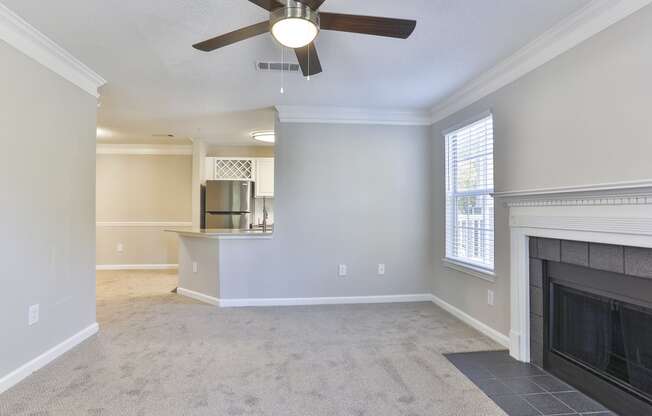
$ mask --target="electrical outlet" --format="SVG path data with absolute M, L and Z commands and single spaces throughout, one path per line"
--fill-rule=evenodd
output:
M 347 274 L 347 265 L 345 264 L 340 264 L 338 270 L 338 275 L 341 276 L 346 276 Z
M 494 291 L 490 290 L 488 290 L 487 295 L 487 301 L 488 305 L 493 306 L 494 306 Z
M 28 312 L 28 325 L 32 325 L 36 324 L 39 320 L 39 304 L 35 304 L 30 306 Z
M 193 273 L 197 273 L 198 271 L 198 264 L 197 262 L 193 262 L 192 265 L 192 269 Z
M 386 270 L 385 264 L 378 264 L 378 266 L 377 271 L 378 275 L 384 275 L 385 273 L 385 268 Z
M 118 243 L 116 247 L 116 251 L 119 253 L 123 253 L 124 251 L 124 247 L 123 243 Z

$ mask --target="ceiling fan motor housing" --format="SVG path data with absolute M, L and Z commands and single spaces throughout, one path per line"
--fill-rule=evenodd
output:
M 301 19 L 306 20 L 314 24 L 318 31 L 320 27 L 319 11 L 314 10 L 302 3 L 294 0 L 284 0 L 285 7 L 278 8 L 270 12 L 270 27 L 274 27 L 277 22 L 287 19 Z

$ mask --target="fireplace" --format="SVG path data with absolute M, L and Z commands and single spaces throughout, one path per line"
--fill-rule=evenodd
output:
M 541 238 L 532 238 L 530 251 L 531 263 L 531 356 L 533 362 L 619 413 L 625 415 L 652 415 L 652 278 L 640 276 L 642 268 L 652 265 L 652 251 L 622 246 Z

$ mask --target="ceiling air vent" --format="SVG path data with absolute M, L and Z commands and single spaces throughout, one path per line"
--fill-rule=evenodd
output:
M 281 71 L 292 73 L 299 73 L 300 69 L 299 64 L 295 63 L 268 62 L 256 61 L 256 69 L 259 71 L 267 72 L 271 71 L 276 72 L 283 72 Z

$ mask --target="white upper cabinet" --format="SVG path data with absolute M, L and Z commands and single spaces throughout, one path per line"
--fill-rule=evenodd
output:
M 274 197 L 274 158 L 257 158 L 255 161 L 255 198 L 271 197 Z
M 205 172 L 206 180 L 255 180 L 254 176 L 255 164 L 255 159 L 249 158 L 225 158 L 207 157 L 205 163 Z

